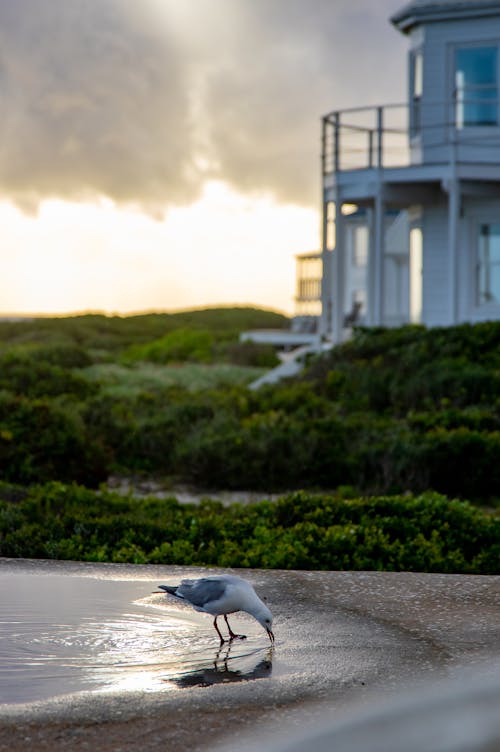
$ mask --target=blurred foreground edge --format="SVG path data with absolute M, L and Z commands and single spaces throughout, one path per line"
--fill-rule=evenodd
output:
M 351 704 L 342 711 L 304 712 L 304 724 L 296 725 L 292 732 L 288 723 L 286 732 L 273 725 L 262 733 L 253 734 L 252 741 L 238 747 L 241 752 L 312 752 L 402 752 L 500 752 L 500 662 L 496 660 L 473 669 L 462 669 L 447 679 L 423 681 L 418 688 L 387 695 L 381 700 L 380 695 L 367 697 Z M 218 751 L 229 752 L 229 745 Z

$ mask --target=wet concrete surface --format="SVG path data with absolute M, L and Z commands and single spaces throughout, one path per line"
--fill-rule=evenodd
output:
M 186 609 L 151 592 L 158 583 L 175 583 L 185 576 L 199 576 L 213 570 L 156 566 L 104 565 L 0 559 L 0 579 L 2 610 L 0 638 L 0 750 L 15 752 L 22 749 L 59 750 L 208 750 L 221 741 L 236 746 L 253 730 L 276 722 L 288 731 L 322 715 L 326 706 L 337 714 L 351 704 L 416 686 L 430 678 L 457 676 L 464 666 L 488 666 L 492 658 L 500 657 L 500 577 L 397 573 L 243 571 L 275 614 L 276 645 L 272 651 L 259 625 L 248 617 L 234 615 L 234 629 L 248 633 L 248 639 L 220 649 L 209 617 Z

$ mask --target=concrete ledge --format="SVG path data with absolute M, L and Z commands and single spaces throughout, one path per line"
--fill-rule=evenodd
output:
M 323 721 L 325 712 L 343 718 L 353 703 L 364 705 L 376 697 L 380 702 L 397 692 L 416 691 L 428 682 L 459 675 L 462 670 L 475 667 L 484 680 L 484 668 L 500 657 L 500 577 L 370 572 L 294 572 L 242 571 L 268 603 L 275 615 L 276 646 L 271 655 L 265 639 L 249 624 L 249 644 L 255 648 L 255 671 L 238 677 L 238 659 L 230 665 L 226 678 L 193 686 L 179 683 L 176 691 L 81 693 L 46 702 L 0 707 L 0 750 L 7 752 L 29 749 L 60 751 L 138 749 L 142 752 L 173 749 L 208 750 L 221 741 L 240 746 L 248 733 L 269 724 L 282 730 L 303 729 L 306 721 Z M 131 593 L 147 593 L 159 582 L 206 574 L 206 570 L 188 568 L 0 560 L 0 573 L 11 577 L 22 571 L 34 577 L 49 573 L 71 577 L 130 583 Z M 210 657 L 204 670 L 212 673 L 216 650 L 210 618 L 202 614 L 194 627 L 206 642 Z M 133 604 L 124 585 L 123 613 L 128 613 Z

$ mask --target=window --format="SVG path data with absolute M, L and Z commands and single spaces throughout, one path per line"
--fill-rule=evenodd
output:
M 477 295 L 479 304 L 500 303 L 500 224 L 491 224 L 480 224 L 479 229 L 478 259 L 477 268 Z
M 357 267 L 366 267 L 368 260 L 369 236 L 368 227 L 365 225 L 358 225 L 353 230 L 353 264 Z
M 420 133 L 421 125 L 421 102 L 423 91 L 423 56 L 421 51 L 411 53 L 410 61 L 410 78 L 411 100 L 410 125 L 411 136 L 415 136 Z
M 498 83 L 497 60 L 497 47 L 491 46 L 489 47 L 466 47 L 457 49 L 455 53 L 455 90 L 456 124 L 457 128 L 461 128 L 473 126 L 487 126 L 498 125 Z
M 327 250 L 334 250 L 336 242 L 336 229 L 335 225 L 336 221 L 336 207 L 335 202 L 330 201 L 326 204 L 325 229 L 325 245 Z

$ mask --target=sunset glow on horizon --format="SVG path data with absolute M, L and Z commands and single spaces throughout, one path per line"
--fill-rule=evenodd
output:
M 314 210 L 293 206 L 277 206 L 270 196 L 254 198 L 237 194 L 221 182 L 207 183 L 200 199 L 190 207 L 173 207 L 162 222 L 136 210 L 118 207 L 106 198 L 95 204 L 79 204 L 49 199 L 41 205 L 37 216 L 29 217 L 10 204 L 0 204 L 0 222 L 14 252 L 0 258 L 0 272 L 2 280 L 2 314 L 68 314 L 84 311 L 116 313 L 175 310 L 202 306 L 245 304 L 269 307 L 288 313 L 293 312 L 294 274 L 293 255 L 317 246 L 317 215 Z

